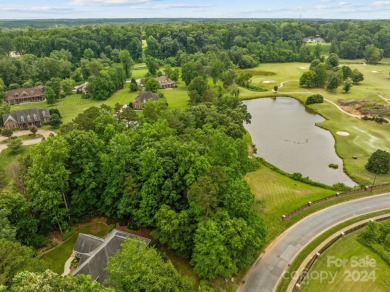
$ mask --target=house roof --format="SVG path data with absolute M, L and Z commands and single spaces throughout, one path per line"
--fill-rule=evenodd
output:
M 79 266 L 71 275 L 86 274 L 91 275 L 92 280 L 95 280 L 102 283 L 107 279 L 108 273 L 105 269 L 107 265 L 109 258 L 110 257 L 116 254 L 122 243 L 128 238 L 137 238 L 143 240 L 148 246 L 151 240 L 149 239 L 132 234 L 114 229 L 107 236 L 104 240 L 91 235 L 79 234 L 74 250 L 74 251 L 79 252 L 80 260 Z
M 45 108 L 44 109 L 30 108 L 32 109 L 20 110 L 13 113 L 7 113 L 2 115 L 4 124 L 10 119 L 15 121 L 19 124 L 23 124 L 35 122 L 43 120 L 41 119 L 50 117 L 50 114 L 49 109 Z
M 177 83 L 166 76 L 161 76 L 159 77 L 154 78 L 160 83 L 160 85 L 174 84 L 174 85 Z
M 22 88 L 8 91 L 5 98 L 7 101 L 12 100 L 29 97 L 38 97 L 42 96 L 44 91 L 44 87 L 42 86 L 35 86 L 37 87 L 27 88 Z
M 149 99 L 153 99 L 155 101 L 159 99 L 160 99 L 158 95 L 150 91 L 144 91 L 134 100 L 142 103 L 146 103 Z

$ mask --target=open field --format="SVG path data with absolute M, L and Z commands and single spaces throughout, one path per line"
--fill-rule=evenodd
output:
M 302 287 L 302 291 L 373 291 L 389 291 L 390 271 L 390 267 L 378 255 L 356 240 L 359 232 L 355 232 L 341 239 L 320 257 L 309 274 L 309 279 Z M 351 257 L 357 257 L 357 260 L 363 260 L 368 259 L 374 261 L 373 267 L 352 267 Z M 328 257 L 333 257 L 344 260 L 348 260 L 344 267 L 337 267 L 333 264 L 328 264 Z M 310 279 L 310 275 L 314 276 L 321 272 L 328 275 L 332 274 L 335 277 L 333 282 L 329 279 L 321 281 L 320 279 Z M 363 276 L 367 274 L 367 279 Z
M 50 269 L 57 273 L 61 275 L 64 271 L 64 265 L 66 261 L 71 255 L 79 233 L 83 233 L 90 234 L 100 237 L 104 237 L 108 234 L 110 230 L 110 226 L 104 223 L 99 221 L 93 220 L 94 221 L 85 224 L 79 227 L 73 235 L 67 239 L 64 243 L 39 257 L 48 263 Z
M 267 89 L 269 91 L 260 93 L 251 91 L 246 89 L 240 88 L 241 98 L 246 99 L 261 97 L 266 97 L 274 95 L 271 91 L 274 85 L 279 85 L 279 90 L 278 95 L 283 96 L 291 96 L 303 101 L 310 95 L 314 93 L 322 94 L 325 98 L 335 103 L 340 99 L 351 100 L 366 100 L 373 101 L 383 104 L 387 102 L 378 95 L 382 95 L 385 99 L 390 97 L 387 89 L 390 83 L 389 73 L 390 66 L 386 64 L 372 65 L 355 64 L 350 66 L 352 69 L 357 68 L 364 74 L 365 80 L 359 85 L 353 86 L 350 94 L 342 94 L 340 88 L 332 94 L 323 89 L 307 89 L 299 87 L 299 79 L 302 73 L 310 68 L 308 63 L 287 63 L 285 64 L 261 64 L 258 68 L 247 70 L 254 74 L 253 85 Z M 378 149 L 390 151 L 390 124 L 385 124 L 381 125 L 374 122 L 364 121 L 346 114 L 342 112 L 329 102 L 323 104 L 310 106 L 316 111 L 327 119 L 327 120 L 317 125 L 331 131 L 336 140 L 336 150 L 338 154 L 344 160 L 346 172 L 357 182 L 362 185 L 371 185 L 374 180 L 375 175 L 366 171 L 364 167 L 370 155 Z M 376 177 L 376 184 L 385 183 L 390 182 L 390 174 Z M 345 137 L 336 135 L 336 131 L 342 131 L 349 132 L 350 136 Z M 357 160 L 352 159 L 352 156 L 358 156 Z

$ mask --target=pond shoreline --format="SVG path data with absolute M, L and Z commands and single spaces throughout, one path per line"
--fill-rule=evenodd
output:
M 293 96 L 277 94 L 273 96 L 268 96 L 253 98 L 243 99 L 243 101 L 250 101 L 257 100 L 270 99 L 277 100 L 277 98 L 285 98 L 287 102 L 289 98 L 293 99 L 303 106 L 305 110 L 309 115 L 313 114 L 320 117 L 323 121 L 319 122 L 314 120 L 314 126 L 319 129 L 326 131 L 326 133 L 330 133 L 333 140 L 333 145 L 332 149 L 337 157 L 343 165 L 342 170 L 343 174 L 345 177 L 339 181 L 350 187 L 356 187 L 357 185 L 356 181 L 348 172 L 345 166 L 345 162 L 338 152 L 336 145 L 337 141 L 336 136 L 332 131 L 323 127 L 319 124 L 328 119 L 316 110 L 303 104 L 301 100 Z M 317 178 L 319 177 L 318 169 L 316 169 L 317 177 L 308 174 L 310 171 L 303 173 L 303 176 L 309 176 L 311 181 L 317 181 L 321 184 L 325 184 L 330 186 L 334 184 L 332 183 L 321 181 Z M 288 173 L 292 172 L 287 168 L 279 165 L 273 161 L 269 163 L 273 165 L 278 165 L 277 168 L 279 168 L 284 172 Z M 284 140 L 298 145 L 307 144 L 308 142 L 308 138 L 306 142 L 298 141 L 294 141 Z M 327 170 L 321 170 L 324 174 L 325 178 L 327 175 L 329 180 L 332 175 L 326 174 Z M 265 158 L 264 153 L 262 155 L 258 155 L 268 162 L 270 161 L 269 157 Z M 247 130 L 251 136 L 253 141 L 253 134 L 249 130 L 250 126 L 246 126 Z M 329 137 L 321 137 L 321 139 L 325 139 L 329 144 Z M 314 130 L 313 133 L 308 133 L 309 135 L 313 134 L 318 135 Z M 269 151 L 268 154 L 273 151 Z M 330 163 L 334 163 L 334 161 L 330 162 Z M 293 167 L 290 165 L 293 169 L 296 165 Z M 301 173 L 303 171 L 297 171 Z M 323 151 L 325 150 L 321 148 Z M 332 157 L 332 155 L 328 157 Z M 328 163 L 327 166 L 330 164 Z

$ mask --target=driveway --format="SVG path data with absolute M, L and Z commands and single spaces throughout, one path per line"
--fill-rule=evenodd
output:
M 35 138 L 37 139 L 26 140 L 22 142 L 23 147 L 24 146 L 33 145 L 40 143 L 42 140 L 42 138 Z M 56 135 L 56 133 L 52 131 L 48 130 L 43 130 L 39 129 L 37 132 L 37 134 L 39 134 L 43 136 L 46 140 L 50 135 L 51 134 Z M 32 133 L 28 130 L 21 130 L 23 131 L 18 131 L 14 133 L 13 132 L 13 137 L 18 137 L 28 135 Z M 0 144 L 0 153 L 5 149 L 9 147 L 5 144 Z M 0 136 L 0 142 L 2 142 L 8 139 L 7 137 Z
M 270 244 L 261 255 L 257 261 L 248 272 L 244 279 L 245 283 L 240 286 L 238 290 L 251 292 L 254 291 L 269 292 L 275 290 L 279 281 L 284 274 L 289 265 L 299 253 L 304 246 L 311 242 L 314 238 L 328 229 L 342 222 L 361 215 L 374 212 L 385 209 L 390 209 L 390 193 L 355 200 L 335 205 L 313 214 L 303 219 L 288 229 Z

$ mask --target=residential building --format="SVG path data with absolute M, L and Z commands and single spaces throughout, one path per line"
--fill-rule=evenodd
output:
M 43 101 L 44 99 L 43 94 L 44 96 L 44 87 L 42 86 L 35 86 L 37 87 L 27 88 L 22 88 L 8 91 L 5 97 L 5 101 L 12 105 L 17 104 L 28 102 L 36 102 Z
M 175 88 L 176 86 L 176 82 L 172 80 L 166 76 L 161 76 L 156 78 L 155 78 L 160 84 L 160 88 L 162 89 L 171 88 Z
M 135 238 L 144 241 L 146 245 L 149 245 L 151 240 L 137 235 L 121 231 L 114 229 L 103 239 L 92 235 L 79 233 L 76 243 L 73 250 L 73 255 L 79 259 L 79 264 L 76 270 L 72 274 L 73 276 L 81 274 L 90 275 L 93 281 L 97 281 L 102 284 L 108 277 L 108 273 L 105 269 L 110 257 L 116 254 L 122 243 L 128 238 Z
M 30 108 L 32 109 L 20 110 L 13 113 L 7 113 L 2 115 L 4 127 L 8 129 L 15 128 L 19 128 L 26 129 L 31 126 L 40 126 L 50 118 L 49 109 L 45 108 L 45 109 Z
M 150 91 L 144 91 L 135 99 L 132 105 L 134 110 L 141 110 L 146 102 L 151 99 L 151 100 L 155 101 L 159 99 L 160 99 L 158 95 Z

